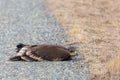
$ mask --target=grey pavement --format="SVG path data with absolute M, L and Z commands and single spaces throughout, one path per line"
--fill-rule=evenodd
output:
M 77 61 L 54 62 L 13 62 L 7 61 L 8 58 L 16 55 L 15 50 L 15 48 L 16 44 L 20 43 L 31 44 L 56 44 L 60 45 L 64 44 L 67 40 L 67 39 L 64 33 L 66 33 L 65 32 L 56 21 L 54 17 L 47 8 L 46 4 L 44 0 L 0 0 L 0 80 L 89 80 L 88 77 L 89 77 L 89 73 L 86 65 L 79 60 Z

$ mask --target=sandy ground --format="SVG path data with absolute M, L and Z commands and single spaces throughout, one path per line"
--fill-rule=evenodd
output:
M 95 76 L 91 76 L 95 79 L 98 80 L 98 78 L 101 80 L 101 79 L 108 80 L 113 79 L 111 80 L 116 80 L 120 79 L 119 75 L 120 69 L 120 62 L 119 64 L 120 57 L 119 59 L 120 53 L 120 36 L 119 38 L 120 32 L 120 1 L 118 0 L 63 0 L 65 1 L 59 0 L 45 0 L 48 2 L 49 6 L 48 6 L 55 16 L 57 20 L 68 32 L 69 42 L 78 42 L 79 44 L 78 48 L 80 52 L 84 55 L 84 62 L 88 63 L 90 65 L 89 68 L 90 72 Z

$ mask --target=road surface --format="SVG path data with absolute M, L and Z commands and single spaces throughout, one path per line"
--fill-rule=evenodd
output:
M 54 17 L 47 8 L 44 0 L 0 0 L 0 80 L 89 80 L 88 77 L 89 75 L 88 70 L 86 65 L 80 61 L 76 61 L 56 62 L 13 62 L 7 61 L 8 58 L 16 55 L 15 50 L 16 44 L 20 43 L 29 44 L 57 44 L 61 45 L 65 43 L 67 40 L 65 35 L 64 34 L 65 31 L 64 31 L 56 21 Z

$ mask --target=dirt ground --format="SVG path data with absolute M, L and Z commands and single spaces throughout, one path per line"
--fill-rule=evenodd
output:
M 78 42 L 79 44 L 79 50 L 84 56 L 84 62 L 88 63 L 90 65 L 89 68 L 92 75 L 93 73 L 92 79 L 98 80 L 98 78 L 104 80 L 116 80 L 120 79 L 119 74 L 120 76 L 120 36 L 119 38 L 120 32 L 120 1 L 118 0 L 63 0 L 65 1 L 59 0 L 46 0 L 48 4 L 49 9 L 52 11 L 58 21 L 62 24 L 63 28 L 67 30 L 68 32 L 69 42 Z

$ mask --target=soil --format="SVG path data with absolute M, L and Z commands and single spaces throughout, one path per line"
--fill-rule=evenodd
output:
M 46 0 L 48 4 L 49 9 L 52 11 L 57 20 L 63 27 L 67 32 L 69 38 L 69 42 L 79 42 L 78 49 L 84 56 L 84 62 L 89 64 L 89 69 L 92 75 L 93 74 L 94 75 L 94 79 L 96 80 L 100 79 L 109 80 L 111 79 L 116 80 L 120 78 L 118 74 L 120 74 L 120 62 L 119 64 L 120 56 L 120 36 L 119 38 L 120 32 L 120 27 L 119 29 L 120 23 L 120 1 L 118 0 L 63 0 L 65 1 L 59 0 Z M 110 73 L 109 74 L 109 75 L 106 74 Z M 117 75 L 112 75 L 115 74 Z

